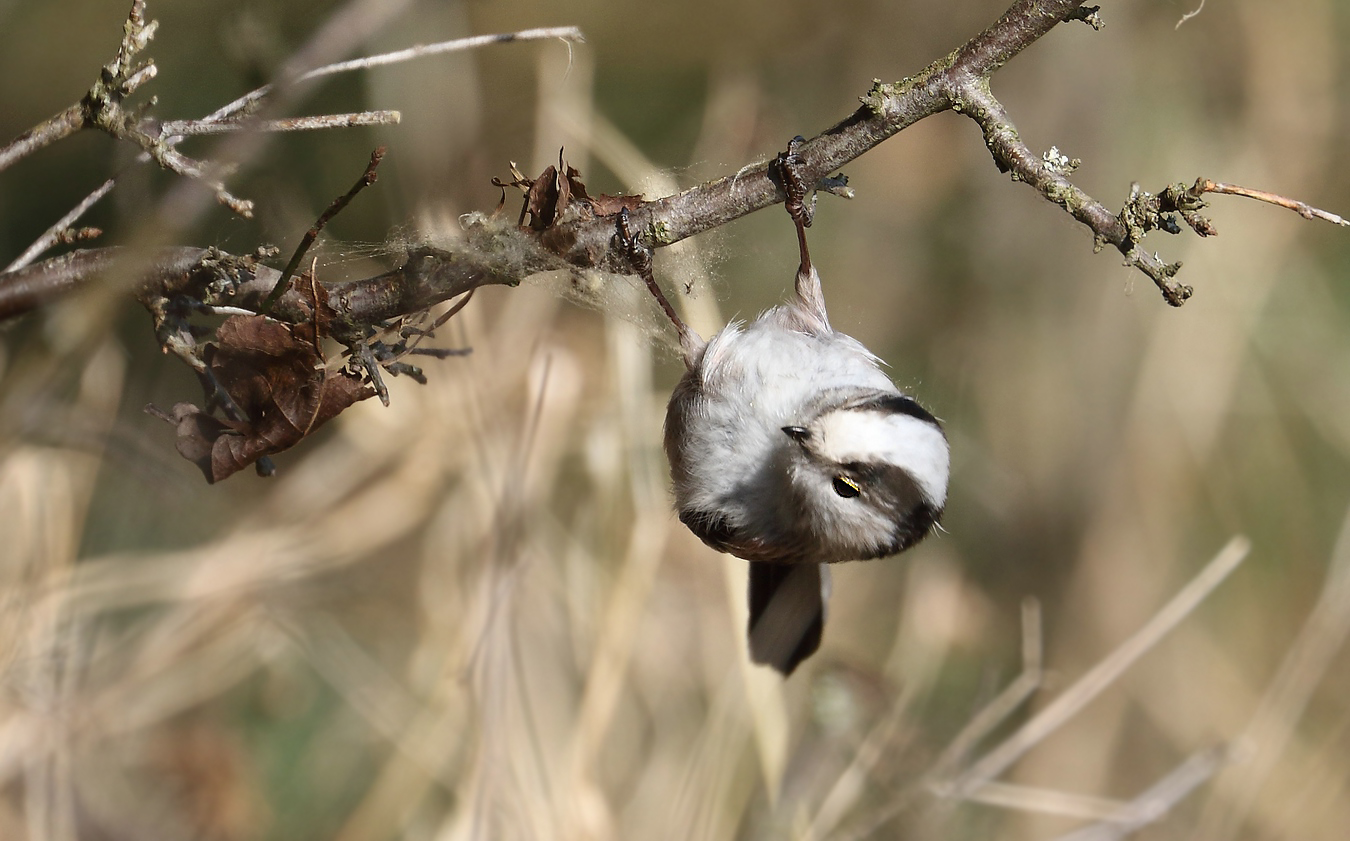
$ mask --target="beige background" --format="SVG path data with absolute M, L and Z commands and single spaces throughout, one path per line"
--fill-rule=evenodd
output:
M 743 663 L 741 562 L 714 555 L 674 521 L 658 442 L 664 402 L 679 371 L 668 334 L 654 318 L 576 306 L 543 281 L 485 290 L 438 338 L 474 355 L 428 364 L 429 386 L 394 380 L 392 407 L 363 403 L 279 461 L 275 480 L 243 474 L 209 488 L 142 405 L 200 399 L 191 373 L 157 353 L 146 316 L 129 301 L 92 312 L 76 303 L 0 328 L 0 838 L 77 838 L 1053 838 L 1143 792 L 1198 751 L 1232 742 L 1241 758 L 1141 837 L 1341 838 L 1350 820 L 1345 584 L 1350 544 L 1337 546 L 1350 501 L 1350 234 L 1239 198 L 1215 199 L 1216 240 L 1153 234 L 1146 246 L 1184 266 L 1196 296 L 1176 311 L 1062 212 L 996 171 L 972 122 L 947 113 L 918 124 L 847 167 L 857 199 L 822 198 L 811 239 L 834 322 L 891 362 L 893 376 L 947 423 L 955 461 L 944 531 L 901 559 L 839 567 L 823 650 L 786 684 Z M 875 77 L 894 81 L 944 54 L 998 16 L 1002 2 L 479 3 L 410 2 L 354 54 L 493 31 L 575 23 L 589 42 L 514 44 L 332 79 L 288 113 L 399 108 L 400 127 L 282 136 L 229 182 L 260 206 L 253 223 L 212 207 L 171 236 L 242 253 L 270 241 L 289 251 L 318 212 L 359 174 L 373 145 L 390 146 L 379 183 L 333 224 L 320 254 L 327 279 L 380 272 L 382 242 L 451 236 L 459 213 L 494 207 L 511 159 L 535 174 L 563 148 L 594 191 L 658 194 L 732 172 L 848 115 Z M 1330 0 L 1212 3 L 1178 29 L 1185 3 L 1103 4 L 1104 31 L 1064 25 L 1021 55 L 993 80 L 1028 145 L 1081 158 L 1076 184 L 1116 208 L 1137 180 L 1150 190 L 1205 175 L 1350 212 L 1346 142 L 1350 6 Z M 1046 671 L 1040 692 L 980 747 L 989 747 L 1108 655 L 1240 534 L 1252 550 L 1230 579 L 1081 713 L 1036 745 L 980 804 L 935 798 L 941 751 L 1019 671 L 1024 600 L 1040 604 Z M 332 14 L 338 3 L 154 2 L 157 115 L 198 117 L 268 79 Z M 117 48 L 126 2 L 0 3 L 0 136 L 11 137 L 79 98 Z M 704 332 L 781 300 L 797 260 L 789 220 L 775 208 L 656 255 L 658 277 L 696 289 L 686 311 Z M 131 156 L 106 136 L 80 135 L 0 172 L 0 258 L 5 262 Z M 151 229 L 171 177 L 136 169 L 90 217 L 114 243 Z

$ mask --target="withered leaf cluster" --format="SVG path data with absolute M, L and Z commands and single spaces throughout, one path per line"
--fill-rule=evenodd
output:
M 214 340 L 181 353 L 198 372 L 207 395 L 203 408 L 187 402 L 175 404 L 171 412 L 151 411 L 177 427 L 177 450 L 201 469 L 208 482 L 215 483 L 254 463 L 265 476 L 270 470 L 270 456 L 290 448 L 354 403 L 382 392 L 377 371 L 383 367 L 394 373 L 417 372 L 379 354 L 366 338 L 341 338 L 353 363 L 335 370 L 325 365 L 320 346 L 320 337 L 330 336 L 334 316 L 325 287 L 308 275 L 292 276 L 270 294 L 278 299 L 281 287 L 313 299 L 305 321 L 293 324 L 266 316 L 230 316 L 214 331 Z M 642 196 L 591 196 L 576 169 L 560 157 L 557 165 L 546 168 L 537 178 L 527 178 L 512 164 L 510 182 L 492 181 L 504 191 L 510 185 L 523 191 L 524 199 L 517 225 L 545 237 L 562 221 L 579 215 L 610 216 L 642 205 Z M 180 324 L 182 335 L 196 331 Z M 379 161 L 375 155 L 367 176 Z
M 511 163 L 512 180 L 505 182 L 493 177 L 493 185 L 503 188 L 502 204 L 498 209 L 505 205 L 505 187 L 513 186 L 523 190 L 524 199 L 517 225 L 539 232 L 545 231 L 559 222 L 567 210 L 578 205 L 593 215 L 602 217 L 616 215 L 625 207 L 633 211 L 645 201 L 640 195 L 617 196 L 601 194 L 593 197 L 589 195 L 578 170 L 566 163 L 560 152 L 558 166 L 548 166 L 537 178 L 529 179 L 520 172 L 515 163 Z
M 347 369 L 329 370 L 316 344 L 313 325 L 291 326 L 260 316 L 231 316 L 216 330 L 216 341 L 205 345 L 202 359 L 218 390 L 234 405 L 223 420 L 190 403 L 176 403 L 169 418 L 177 426 L 177 448 L 181 455 L 197 464 L 210 484 L 225 478 L 263 457 L 288 449 L 354 403 L 376 393 L 360 374 Z

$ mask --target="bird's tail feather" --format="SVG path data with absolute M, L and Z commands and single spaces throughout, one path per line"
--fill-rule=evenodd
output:
M 785 676 L 790 675 L 800 663 L 816 651 L 821 641 L 825 616 L 825 571 L 820 564 L 785 564 L 751 561 L 749 565 L 749 648 L 753 661 L 772 666 Z

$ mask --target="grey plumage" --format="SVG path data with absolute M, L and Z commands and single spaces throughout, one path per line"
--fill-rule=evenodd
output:
M 939 519 L 946 497 L 947 443 L 935 419 L 892 384 L 875 356 L 853 338 L 832 329 L 824 312 L 818 273 L 810 266 L 798 279 L 796 300 L 770 310 L 748 325 L 731 323 L 705 344 L 687 342 L 687 371 L 673 393 L 667 412 L 665 439 L 680 519 L 709 546 L 751 561 L 751 651 L 756 660 L 788 673 L 817 646 L 825 613 L 819 564 L 881 557 L 904 550 L 923 537 Z M 772 567 L 791 564 L 811 566 L 809 578 Z M 773 607 L 775 597 L 794 607 Z
M 877 558 L 901 552 L 923 538 L 939 520 L 946 501 L 949 461 L 947 441 L 936 419 L 898 389 L 882 370 L 880 360 L 855 339 L 830 327 L 819 278 L 806 247 L 802 183 L 791 170 L 792 151 L 778 159 L 802 254 L 793 299 L 747 324 L 731 323 L 705 343 L 678 319 L 651 277 L 650 262 L 628 237 L 626 216 L 619 229 L 650 288 L 679 330 L 687 370 L 668 403 L 664 444 L 671 468 L 676 504 L 681 521 L 711 547 L 750 561 L 750 649 L 753 658 L 788 674 L 819 645 L 824 623 L 829 563 Z

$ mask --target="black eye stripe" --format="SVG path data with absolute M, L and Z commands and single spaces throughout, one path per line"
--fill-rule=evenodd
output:
M 887 467 L 881 464 L 856 462 L 850 462 L 838 466 L 842 473 L 843 477 L 860 484 L 871 484 L 880 481 L 884 481 L 884 475 Z
M 905 395 L 884 395 L 863 405 L 887 413 L 907 415 L 940 427 L 938 420 L 922 407 L 913 399 Z

